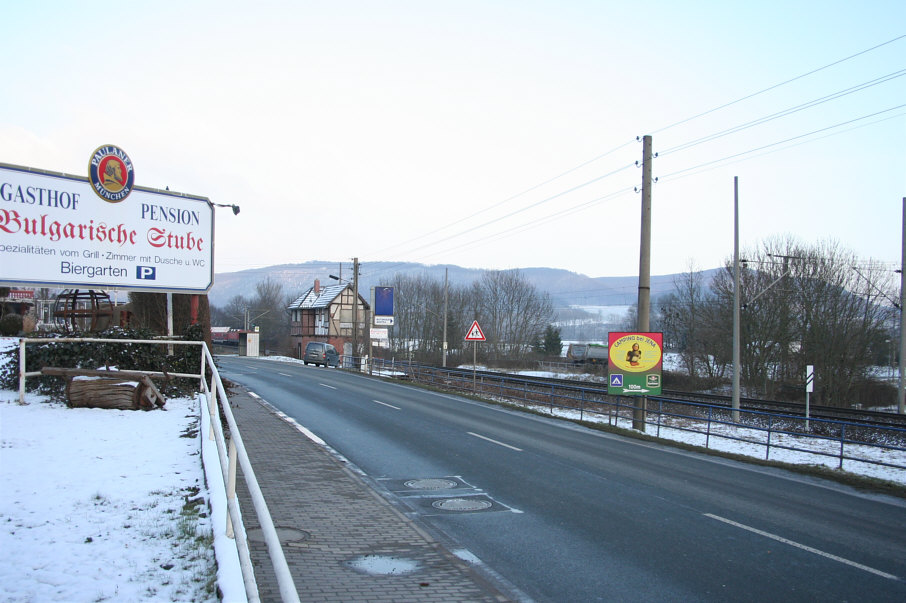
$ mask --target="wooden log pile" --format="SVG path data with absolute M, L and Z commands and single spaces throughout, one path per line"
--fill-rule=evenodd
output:
M 66 377 L 66 400 L 69 407 L 83 407 L 130 410 L 150 410 L 164 407 L 166 400 L 151 380 L 150 374 L 139 371 L 112 371 L 48 367 L 43 367 L 42 374 Z

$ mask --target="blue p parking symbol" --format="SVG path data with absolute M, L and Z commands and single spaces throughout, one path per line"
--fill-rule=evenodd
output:
M 140 280 L 156 280 L 156 268 L 148 266 L 136 266 L 136 278 Z

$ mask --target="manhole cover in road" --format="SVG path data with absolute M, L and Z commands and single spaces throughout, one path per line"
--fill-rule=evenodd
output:
M 370 575 L 402 575 L 412 573 L 419 569 L 419 563 L 413 560 L 398 557 L 379 555 L 363 555 L 347 562 L 347 565 L 358 572 Z
M 458 483 L 452 480 L 436 478 L 428 478 L 424 479 L 415 479 L 404 482 L 405 486 L 412 489 L 423 490 L 432 490 L 449 489 L 457 487 Z
M 484 510 L 492 507 L 493 503 L 487 500 L 481 499 L 457 498 L 445 499 L 434 501 L 431 505 L 438 509 L 448 511 L 464 511 L 462 512 Z
M 302 530 L 285 527 L 275 527 L 279 542 L 285 544 L 304 541 L 310 538 L 310 534 Z M 253 528 L 246 531 L 248 540 L 265 543 L 266 541 L 262 528 Z

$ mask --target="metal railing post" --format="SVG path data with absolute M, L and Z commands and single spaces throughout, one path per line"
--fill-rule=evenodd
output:
M 236 498 L 237 450 L 233 437 L 229 440 L 229 461 L 227 489 L 227 499 L 229 504 Z M 231 538 L 234 538 L 234 533 L 232 519 L 229 513 L 227 516 L 226 535 Z
M 843 466 L 844 448 L 846 424 L 841 424 L 840 450 L 840 454 L 839 463 L 838 469 L 842 470 Z
M 205 383 L 206 360 L 203 350 L 199 346 L 200 360 L 200 387 L 204 387 L 206 382 Z M 204 342 L 200 342 L 205 346 Z
M 19 404 L 25 405 L 25 375 L 26 371 L 25 356 L 25 339 L 20 337 L 19 342 Z
M 656 432 L 656 437 L 660 438 L 660 431 L 663 412 L 663 400 L 658 400 L 658 418 Z

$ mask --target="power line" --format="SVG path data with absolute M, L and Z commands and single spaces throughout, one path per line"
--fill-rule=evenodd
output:
M 734 105 L 809 76 L 845 62 L 900 40 L 906 38 L 906 34 L 904 34 L 882 43 L 849 56 L 812 70 L 761 90 L 747 95 L 735 100 L 679 121 L 651 132 L 651 134 L 656 134 Z
M 673 153 L 797 112 L 888 81 L 906 74 L 905 69 L 808 102 L 674 147 L 662 153 Z M 385 249 L 397 248 L 449 229 L 553 182 L 627 146 L 631 140 L 608 151 L 491 206 L 439 228 L 409 240 L 395 244 Z M 409 251 L 419 251 L 482 229 L 561 197 L 620 172 L 630 166 L 623 167 L 548 197 L 528 206 L 415 248 Z M 905 34 L 885 42 L 730 102 L 700 113 L 655 131 L 657 133 L 715 112 L 814 74 L 905 38 Z M 903 105 L 844 122 L 794 137 L 786 139 L 673 172 L 663 177 L 670 178 L 755 153 L 878 115 L 903 107 Z M 475 240 L 431 254 L 436 255 L 469 246 L 482 244 L 521 232 L 580 210 L 584 206 L 604 199 L 600 198 L 573 208 L 552 214 L 540 220 L 536 220 L 529 224 L 518 225 L 493 235 L 494 239 Z M 794 146 L 811 141 L 803 141 Z
M 512 217 L 552 201 L 616 174 L 634 166 L 635 164 L 631 163 L 612 171 L 572 187 L 566 190 L 538 201 L 534 203 L 465 230 L 447 236 L 420 246 L 410 250 L 412 252 L 435 246 L 448 240 L 466 235 L 501 221 Z
M 670 148 L 660 152 L 660 156 L 666 155 L 689 148 L 759 125 L 814 107 L 829 101 L 838 99 L 843 97 L 906 75 L 906 68 L 869 81 L 799 105 L 708 135 Z
M 710 165 L 756 152 L 800 139 L 859 121 L 880 115 L 906 107 L 906 103 L 883 110 L 842 122 L 816 130 L 762 146 L 714 160 L 703 163 L 692 167 L 676 171 L 666 175 L 661 178 L 668 178 L 693 170 Z
M 704 168 L 697 172 L 687 173 L 692 170 L 698 169 L 697 167 L 691 168 L 682 176 L 678 177 L 673 177 L 677 172 L 660 178 L 664 179 L 668 179 L 672 181 L 703 173 L 719 167 L 724 167 L 793 148 L 806 144 L 810 144 L 822 140 L 859 129 L 867 127 L 906 115 L 906 112 L 900 113 L 864 124 L 859 125 L 836 132 L 832 132 L 824 135 L 805 140 L 800 141 L 782 148 L 771 148 L 771 150 L 749 157 L 738 158 L 734 161 L 730 161 L 726 158 L 705 164 L 701 164 Z M 713 165 L 711 164 L 727 161 L 719 165 Z
M 632 140 L 624 143 L 583 163 L 507 198 L 501 201 L 463 218 L 419 236 L 373 252 L 369 255 L 376 255 L 381 253 L 428 237 L 474 218 L 544 186 L 576 171 L 615 152 L 634 142 Z M 504 216 L 485 224 L 492 223 L 508 216 Z

